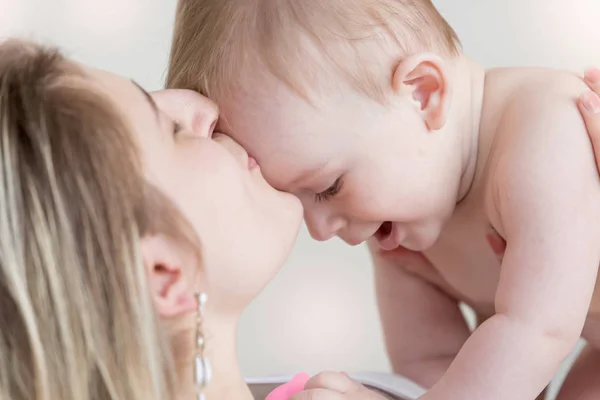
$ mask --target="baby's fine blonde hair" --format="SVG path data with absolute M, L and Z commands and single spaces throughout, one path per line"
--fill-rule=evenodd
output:
M 247 89 L 247 82 L 255 82 L 260 71 L 269 72 L 306 100 L 316 84 L 342 82 L 377 101 L 385 101 L 394 64 L 407 55 L 427 51 L 450 57 L 459 54 L 459 42 L 455 32 L 439 13 L 430 0 L 179 0 L 167 82 L 167 86 L 194 89 L 218 102 L 239 89 Z

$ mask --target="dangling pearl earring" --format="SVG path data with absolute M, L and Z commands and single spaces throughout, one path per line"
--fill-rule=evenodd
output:
M 205 338 L 203 330 L 204 316 L 204 308 L 207 301 L 207 297 L 206 293 L 196 293 L 198 307 L 197 314 L 196 339 L 196 354 L 194 362 L 194 379 L 197 389 L 197 400 L 206 400 L 204 393 L 205 388 L 209 384 L 212 377 L 212 372 L 210 362 L 204 355 L 205 345 Z

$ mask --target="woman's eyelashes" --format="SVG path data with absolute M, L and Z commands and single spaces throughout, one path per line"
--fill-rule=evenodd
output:
M 343 182 L 341 177 L 340 177 L 328 188 L 325 191 L 315 194 L 315 201 L 317 202 L 321 202 L 326 201 L 332 198 L 339 193 L 342 187 Z
M 175 120 L 173 120 L 172 123 L 173 136 L 176 137 L 182 130 L 182 124 Z

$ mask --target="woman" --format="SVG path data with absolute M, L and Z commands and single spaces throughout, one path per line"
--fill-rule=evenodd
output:
M 583 95 L 580 104 L 580 108 L 590 135 L 596 156 L 596 158 L 600 169 L 600 86 L 600 69 L 592 68 L 585 72 L 585 80 L 592 91 L 589 92 Z
M 300 204 L 294 197 L 276 191 L 264 182 L 259 169 L 240 146 L 223 136 L 213 135 L 212 128 L 218 114 L 213 104 L 193 92 L 169 91 L 151 96 L 129 80 L 77 65 L 51 50 L 45 50 L 28 43 L 10 41 L 0 46 L 0 399 L 103 400 L 195 399 L 199 388 L 207 399 L 252 399 L 238 368 L 236 353 L 236 326 L 241 312 L 281 267 L 295 240 L 302 216 Z M 212 379 L 209 383 L 208 363 L 212 364 Z
M 235 348 L 237 323 L 241 312 L 281 267 L 293 244 L 302 217 L 298 200 L 267 185 L 254 161 L 234 141 L 211 132 L 218 114 L 213 104 L 191 91 L 166 91 L 150 96 L 130 80 L 79 66 L 51 50 L 45 50 L 28 43 L 11 41 L 0 45 L 0 398 L 12 400 L 164 400 L 197 398 L 224 399 L 252 399 L 238 368 Z M 592 139 L 600 141 L 600 116 L 585 112 Z

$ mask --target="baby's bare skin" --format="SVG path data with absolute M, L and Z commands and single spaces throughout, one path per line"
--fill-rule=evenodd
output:
M 583 84 L 578 84 L 575 78 L 558 78 L 564 73 L 530 69 L 493 70 L 487 74 L 486 101 L 489 109 L 484 114 L 480 136 L 480 150 L 477 170 L 472 188 L 462 202 L 458 204 L 453 217 L 446 226 L 437 244 L 421 254 L 431 263 L 435 275 L 423 274 L 422 278 L 441 288 L 450 295 L 470 305 L 480 317 L 487 319 L 494 313 L 494 300 L 500 272 L 502 258 L 507 244 L 499 232 L 501 226 L 494 226 L 497 217 L 494 202 L 495 181 L 493 176 L 498 167 L 498 154 L 509 151 L 519 143 L 511 143 L 509 139 L 503 141 L 502 135 L 506 133 L 498 129 L 497 119 L 492 116 L 500 109 L 506 106 L 505 101 L 511 101 L 511 91 L 517 91 L 522 84 L 537 79 L 543 79 L 540 74 L 547 74 L 549 79 L 572 79 L 573 94 L 574 99 L 584 88 Z M 600 319 L 600 286 L 595 291 L 588 315 L 588 320 Z M 586 340 L 600 344 L 600 331 L 594 333 L 590 332 Z M 419 275 L 419 270 L 411 269 L 412 273 Z
M 419 400 L 532 400 L 543 390 L 582 334 L 592 337 L 594 293 L 600 257 L 600 185 L 590 143 L 575 100 L 586 88 L 575 76 L 544 70 L 519 69 L 490 71 L 486 79 L 484 70 L 463 55 L 455 34 L 429 1 L 400 2 L 324 1 L 307 6 L 304 2 L 274 2 L 263 21 L 256 20 L 256 9 L 237 2 L 189 2 L 181 8 L 174 41 L 172 84 L 194 88 L 217 98 L 222 116 L 216 129 L 238 140 L 259 163 L 267 181 L 276 188 L 295 194 L 303 203 L 307 225 L 313 238 L 324 241 L 337 236 L 352 246 L 373 239 L 390 253 L 375 252 L 378 298 L 393 368 L 431 389 Z M 468 329 L 457 305 L 461 299 L 471 304 L 482 318 L 474 332 Z M 593 381 L 579 374 L 586 395 L 598 394 Z M 598 370 L 593 357 L 586 360 L 581 370 Z M 423 253 L 396 250 L 399 246 Z M 565 391 L 565 399 L 579 396 Z
M 336 234 L 351 245 L 372 237 L 384 248 L 394 242 L 407 248 L 426 249 L 421 253 L 375 251 L 378 299 L 390 358 L 396 371 L 431 389 L 421 400 L 471 398 L 529 400 L 540 394 L 582 333 L 598 273 L 600 226 L 600 185 L 590 142 L 575 99 L 588 87 L 574 74 L 538 69 L 511 69 L 486 72 L 463 57 L 452 62 L 453 100 L 444 101 L 445 89 L 429 93 L 430 87 L 444 88 L 445 77 L 429 69 L 416 69 L 424 78 L 416 82 L 403 76 L 403 67 L 396 68 L 397 96 L 393 107 L 384 107 L 350 91 L 324 94 L 315 106 L 301 100 L 275 79 L 260 82 L 261 89 L 238 93 L 232 102 L 220 104 L 224 122 L 218 127 L 242 143 L 259 162 L 267 179 L 276 187 L 295 193 L 304 201 L 306 222 L 313 236 L 323 241 Z M 473 306 L 483 322 L 473 333 L 468 329 L 457 305 L 461 300 Z M 396 230 L 381 240 L 382 221 L 392 221 Z M 494 238 L 496 234 L 507 241 L 506 248 Z M 435 80 L 435 85 L 418 85 Z
M 435 384 L 445 372 L 470 334 L 457 310 L 458 302 L 465 302 L 475 310 L 480 323 L 496 314 L 497 289 L 500 280 L 502 260 L 506 249 L 505 232 L 497 203 L 499 196 L 507 196 L 499 179 L 507 162 L 522 144 L 519 137 L 504 128 L 500 121 L 506 118 L 506 108 L 510 109 L 510 102 L 525 89 L 545 91 L 544 97 L 561 96 L 572 97 L 574 102 L 585 87 L 578 79 L 561 72 L 533 69 L 492 70 L 487 74 L 484 105 L 480 133 L 478 162 L 472 186 L 467 196 L 458 204 L 452 217 L 445 227 L 437 243 L 431 248 L 419 254 L 403 249 L 387 252 L 380 250 L 375 242 L 370 244 L 375 259 L 379 302 L 386 335 L 386 341 L 395 370 L 408 376 L 429 387 Z M 597 374 L 600 369 L 600 359 L 596 353 L 600 348 L 600 285 L 596 285 L 589 308 L 582 337 L 590 343 L 585 355 L 588 364 L 572 372 L 581 376 Z M 585 399 L 599 398 L 600 390 L 598 384 L 586 383 Z M 421 305 L 422 314 L 407 312 L 400 304 Z M 565 391 L 563 399 L 580 399 Z M 569 309 L 556 310 L 567 315 Z M 532 291 L 538 282 L 532 282 Z M 584 393 L 578 390 L 577 396 Z

